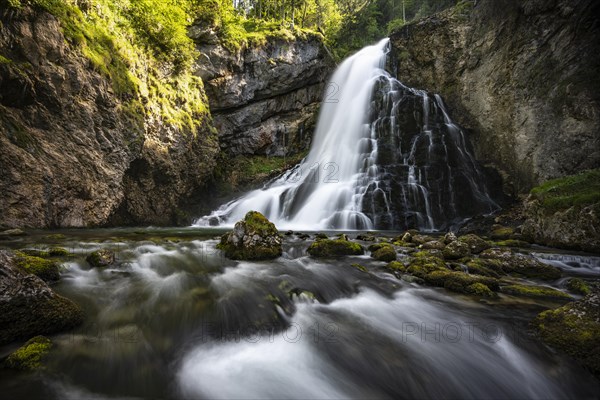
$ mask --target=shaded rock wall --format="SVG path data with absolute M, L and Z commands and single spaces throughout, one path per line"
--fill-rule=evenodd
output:
M 308 147 L 327 79 L 334 66 L 333 60 L 327 52 L 320 38 L 314 36 L 289 42 L 281 39 L 273 39 L 263 46 L 245 47 L 234 53 L 206 38 L 203 31 L 191 28 L 191 34 L 197 41 L 201 56 L 198 61 L 198 72 L 204 81 L 215 126 L 218 130 L 221 149 L 230 155 L 260 155 L 277 156 L 290 155 Z
M 392 53 L 389 69 L 405 84 L 438 92 L 445 98 L 455 119 L 470 131 L 478 159 L 495 166 L 505 176 L 507 192 L 523 193 L 542 181 L 600 165 L 600 81 L 597 74 L 600 66 L 600 25 L 595 16 L 600 13 L 600 3 L 593 0 L 528 0 L 519 2 L 510 0 L 481 0 L 472 8 L 451 9 L 408 25 L 391 35 Z

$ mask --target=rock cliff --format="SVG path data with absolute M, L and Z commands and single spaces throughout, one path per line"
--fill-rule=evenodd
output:
M 265 45 L 230 53 L 217 43 L 195 36 L 193 27 L 189 33 L 198 43 L 200 58 L 194 68 L 195 74 L 206 80 L 207 99 L 201 80 L 196 77 L 181 85 L 172 66 L 163 62 L 148 63 L 141 57 L 136 61 L 121 59 L 113 41 L 106 44 L 113 52 L 108 58 L 112 64 L 125 65 L 124 77 L 136 90 L 122 92 L 115 89 L 115 74 L 98 66 L 86 52 L 86 47 L 68 35 L 64 22 L 42 8 L 26 6 L 19 9 L 0 9 L 0 199 L 0 227 L 79 227 L 146 224 L 169 225 L 191 222 L 185 211 L 193 196 L 211 181 L 220 149 L 235 154 L 284 155 L 305 147 L 310 139 L 308 126 L 313 122 L 330 63 L 319 38 L 313 37 L 306 40 L 269 42 Z M 165 111 L 164 102 L 169 110 L 191 109 L 183 123 Z M 162 93 L 155 86 L 165 83 L 181 90 L 179 94 Z M 136 67 L 136 77 L 129 72 Z
M 505 176 L 507 192 L 522 193 L 543 181 L 600 165 L 600 109 L 599 104 L 600 82 L 597 75 L 600 65 L 600 25 L 595 17 L 600 11 L 600 3 L 592 0 L 563 0 L 541 1 L 483 0 L 476 2 L 464 2 L 459 6 L 405 26 L 391 35 L 392 51 L 389 69 L 405 84 L 438 92 L 444 97 L 457 121 L 470 130 L 477 158 L 496 167 Z
M 198 61 L 198 73 L 204 81 L 215 126 L 219 133 L 220 147 L 229 155 L 257 155 L 278 156 L 291 155 L 308 146 L 329 72 L 333 70 L 334 62 L 318 36 L 309 36 L 305 39 L 292 40 L 272 39 L 263 45 L 244 47 L 236 51 L 229 51 L 213 39 L 207 39 L 205 31 L 198 27 L 191 27 L 191 36 L 196 39 L 201 56 Z

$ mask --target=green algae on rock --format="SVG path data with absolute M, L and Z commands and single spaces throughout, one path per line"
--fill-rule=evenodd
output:
M 42 360 L 45 357 L 52 347 L 52 342 L 47 338 L 43 336 L 36 336 L 25 343 L 24 345 L 8 356 L 5 362 L 5 366 L 12 369 L 23 370 L 34 370 L 43 368 Z
M 217 248 L 224 251 L 227 258 L 238 260 L 263 260 L 277 258 L 282 254 L 282 241 L 277 229 L 273 223 L 260 213 L 255 211 L 249 211 L 243 220 L 237 222 L 232 231 L 227 233 L 222 236 Z

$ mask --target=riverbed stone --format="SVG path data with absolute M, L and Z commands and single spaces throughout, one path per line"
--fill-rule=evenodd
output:
M 443 248 L 443 255 L 445 259 L 451 260 L 455 260 L 460 259 L 469 255 L 470 253 L 468 245 L 460 241 L 455 241 L 450 243 Z
M 83 313 L 80 307 L 72 301 L 55 293 L 43 280 L 36 276 L 22 271 L 17 265 L 16 256 L 11 252 L 0 249 L 0 344 L 11 342 L 15 340 L 30 338 L 35 335 L 54 333 L 70 329 L 80 324 L 83 320 Z
M 489 243 L 480 237 L 474 234 L 468 234 L 459 237 L 458 240 L 465 244 L 469 247 L 469 251 L 474 254 L 478 254 L 492 246 Z
M 37 336 L 27 341 L 22 347 L 21 347 L 8 356 L 4 364 L 7 368 L 19 370 L 27 370 L 31 371 L 43 368 L 42 360 L 46 356 L 52 347 L 52 342 L 47 338 L 43 336 Z
M 233 230 L 223 235 L 220 242 L 216 247 L 224 251 L 226 257 L 237 260 L 263 260 L 276 258 L 282 255 L 282 240 L 275 225 L 271 222 L 263 215 L 256 211 L 249 211 L 242 220 L 236 223 Z
M 343 238 L 334 240 L 328 239 L 324 239 L 318 240 L 312 243 L 307 250 L 310 255 L 314 257 L 334 257 L 350 255 L 360 255 L 364 254 L 364 248 L 359 244 Z
M 101 249 L 91 253 L 86 257 L 86 261 L 93 267 L 101 268 L 109 266 L 115 263 L 115 255 L 113 251 L 106 249 Z

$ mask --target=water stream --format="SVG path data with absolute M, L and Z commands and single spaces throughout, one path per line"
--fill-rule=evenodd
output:
M 282 258 L 269 262 L 238 262 L 225 259 L 215 248 L 217 231 L 190 229 L 175 233 L 158 230 L 138 231 L 82 231 L 62 244 L 78 255 L 67 262 L 56 290 L 85 307 L 86 323 L 72 332 L 51 336 L 55 346 L 47 362 L 47 370 L 39 373 L 21 373 L 2 370 L 0 389 L 3 398 L 53 399 L 166 398 L 214 399 L 349 398 L 535 398 L 539 399 L 594 398 L 600 390 L 599 382 L 564 356 L 557 355 L 529 335 L 528 320 L 551 304 L 518 300 L 505 295 L 483 303 L 439 289 L 427 288 L 400 280 L 382 268 L 386 264 L 372 260 L 368 255 L 321 261 L 305 255 L 309 242 L 287 235 Z M 116 250 L 119 264 L 107 269 L 90 268 L 83 256 L 99 247 Z M 561 258 L 590 275 L 600 275 L 593 264 L 577 256 L 545 252 L 546 259 Z M 0 357 L 14 350 L 15 344 L 0 348 Z M 45 248 L 44 239 L 31 239 L 33 247 Z M 366 266 L 368 273 L 350 266 L 354 261 Z

